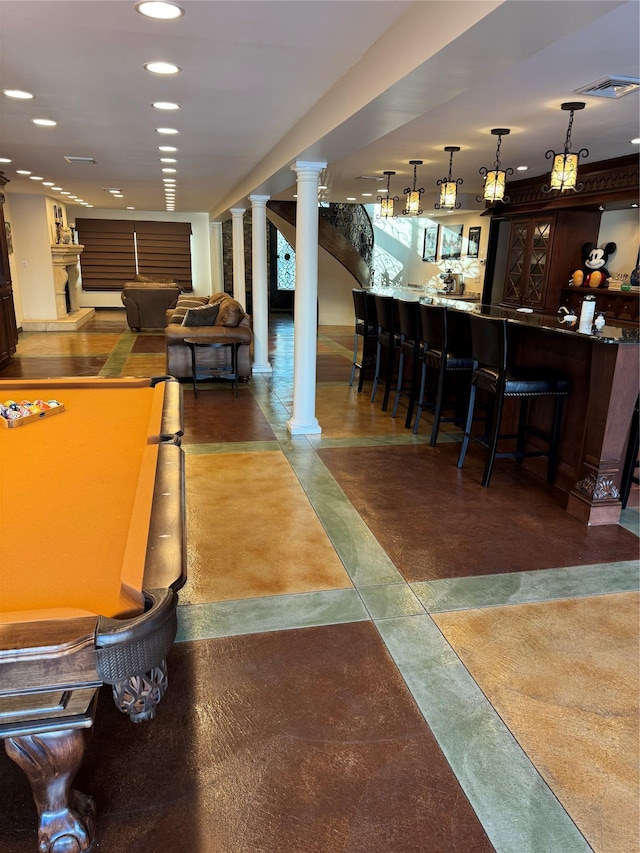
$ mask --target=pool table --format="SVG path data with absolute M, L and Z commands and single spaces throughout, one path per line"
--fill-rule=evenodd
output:
M 28 776 L 39 816 L 38 850 L 44 853 L 73 853 L 91 848 L 96 823 L 93 800 L 70 787 L 83 757 L 85 740 L 93 723 L 99 687 L 110 683 L 117 706 L 135 722 L 152 718 L 167 685 L 165 658 L 175 638 L 177 591 L 185 582 L 184 499 L 184 466 L 180 438 L 182 434 L 182 393 L 178 382 L 170 377 L 151 379 L 78 378 L 43 380 L 0 380 L 0 402 L 56 398 L 65 410 L 12 429 L 0 423 L 0 734 L 8 755 Z

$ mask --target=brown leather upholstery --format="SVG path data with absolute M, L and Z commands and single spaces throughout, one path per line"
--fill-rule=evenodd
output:
M 167 309 L 175 308 L 181 292 L 180 287 L 174 282 L 129 282 L 124 285 L 121 298 L 126 309 L 127 321 L 130 328 L 134 331 L 144 328 L 163 328 L 165 324 L 165 317 Z
M 185 326 L 172 321 L 174 311 L 166 311 L 165 335 L 167 359 L 167 373 L 177 378 L 191 379 L 192 375 L 191 353 L 189 348 L 184 342 L 185 338 L 207 338 L 213 340 L 223 340 L 228 336 L 241 336 L 245 342 L 238 348 L 238 373 L 241 381 L 247 382 L 251 377 L 251 346 L 252 342 L 251 319 L 246 313 L 238 326 L 216 324 L 212 326 Z M 224 356 L 219 350 L 206 348 L 199 351 L 198 357 L 200 366 L 215 367 Z M 232 299 L 224 294 L 216 294 L 207 301 L 215 304 L 221 303 L 220 317 L 235 315 L 233 311 L 222 312 L 222 305 L 227 299 L 233 303 Z

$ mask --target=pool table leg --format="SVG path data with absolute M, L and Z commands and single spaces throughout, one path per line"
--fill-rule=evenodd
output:
M 30 783 L 39 818 L 38 841 L 38 853 L 78 853 L 89 850 L 93 842 L 96 820 L 95 804 L 91 798 L 71 788 L 72 783 L 83 758 L 87 733 L 86 729 L 68 729 L 57 731 L 5 739 L 5 752 L 25 773 Z
M 154 719 L 157 706 L 166 692 L 168 681 L 166 661 L 163 659 L 160 663 L 144 675 L 131 677 L 113 684 L 112 689 L 115 704 L 121 712 L 127 714 L 133 723 Z

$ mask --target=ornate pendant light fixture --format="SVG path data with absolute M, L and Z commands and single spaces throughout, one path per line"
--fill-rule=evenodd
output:
M 413 188 L 409 187 L 404 190 L 406 197 L 405 207 L 402 211 L 403 215 L 420 215 L 423 211 L 421 207 L 421 196 L 424 192 L 424 188 L 416 189 L 417 169 L 417 165 L 422 165 L 423 160 L 413 160 L 408 163 L 414 167 L 413 184 Z
M 457 187 L 463 183 L 463 179 L 452 179 L 452 168 L 453 154 L 461 149 L 459 146 L 446 146 L 443 150 L 450 153 L 449 171 L 448 176 L 438 180 L 437 184 L 440 188 L 440 194 L 439 201 L 435 205 L 435 209 L 460 209 L 461 203 L 457 201 Z
M 588 157 L 589 151 L 583 148 L 576 153 L 571 153 L 571 134 L 574 112 L 585 108 L 585 102 L 569 102 L 561 104 L 561 109 L 570 112 L 569 121 L 563 154 L 557 154 L 552 150 L 548 150 L 545 155 L 546 159 L 554 158 L 550 178 L 550 184 L 542 187 L 543 192 L 571 190 L 578 192 L 583 188 L 583 184 L 577 184 L 579 157 Z
M 380 204 L 380 212 L 377 216 L 377 218 L 398 218 L 394 211 L 394 203 L 400 200 L 398 196 L 390 196 L 390 177 L 397 173 L 394 171 L 386 171 L 382 173 L 387 176 L 387 194 L 384 196 L 377 196 L 377 200 Z
M 483 196 L 476 196 L 477 201 L 488 201 L 492 203 L 500 201 L 508 203 L 510 197 L 505 197 L 506 177 L 513 174 L 513 168 L 502 169 L 500 161 L 500 152 L 502 136 L 509 135 L 511 129 L 503 128 L 491 129 L 491 134 L 498 136 L 498 140 L 496 150 L 496 157 L 493 169 L 490 170 L 483 166 L 479 171 L 485 178 Z

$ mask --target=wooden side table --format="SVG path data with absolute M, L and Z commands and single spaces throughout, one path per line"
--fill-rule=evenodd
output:
M 197 399 L 197 348 L 210 348 L 229 349 L 231 361 L 219 367 L 209 368 L 203 368 L 208 376 L 231 380 L 232 393 L 235 388 L 235 396 L 238 397 L 238 349 L 244 340 L 238 336 L 227 335 L 224 339 L 215 339 L 204 337 L 185 338 L 184 342 L 189 348 L 191 352 L 192 373 L 194 390 L 194 395 Z

